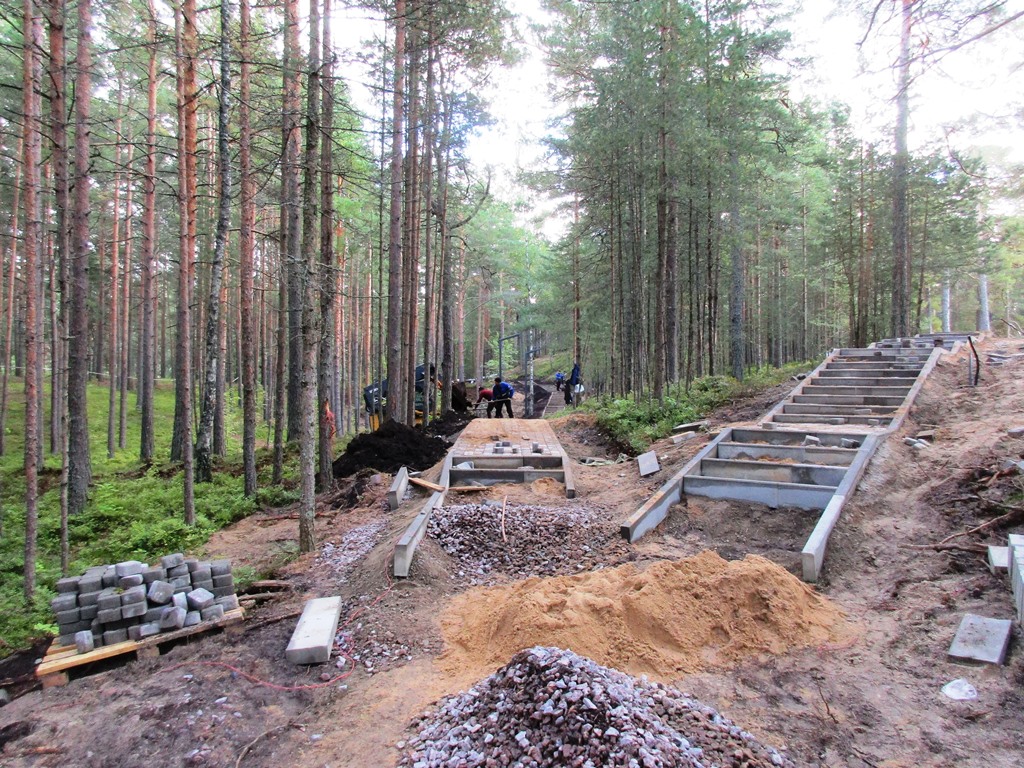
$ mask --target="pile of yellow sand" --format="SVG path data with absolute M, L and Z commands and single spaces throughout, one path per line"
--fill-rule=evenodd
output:
M 472 589 L 457 598 L 441 620 L 447 648 L 441 664 L 451 672 L 488 671 L 503 664 L 519 650 L 538 645 L 564 647 L 606 666 L 667 681 L 699 670 L 731 666 L 746 658 L 780 654 L 794 648 L 816 645 L 840 639 L 845 626 L 844 613 L 783 568 L 759 556 L 749 555 L 742 561 L 726 561 L 711 551 L 684 560 L 659 562 L 642 569 L 630 565 L 559 578 L 533 578 L 501 587 Z

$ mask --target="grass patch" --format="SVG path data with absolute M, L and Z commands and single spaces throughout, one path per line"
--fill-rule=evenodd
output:
M 709 376 L 694 380 L 687 391 L 682 385 L 671 387 L 661 402 L 650 397 L 595 397 L 584 401 L 579 408 L 595 413 L 598 425 L 619 444 L 637 453 L 645 452 L 651 443 L 670 434 L 675 425 L 701 419 L 713 410 L 781 383 L 796 373 L 814 367 L 813 363 L 791 363 L 781 368 L 762 368 L 750 373 L 742 383 L 729 376 Z
M 89 566 L 135 559 L 152 563 L 162 555 L 178 551 L 199 552 L 212 533 L 264 506 L 291 502 L 298 492 L 270 487 L 270 451 L 260 450 L 260 492 L 256 500 L 244 498 L 241 468 L 241 418 L 236 397 L 229 394 L 226 405 L 227 455 L 215 469 L 214 482 L 195 485 L 196 526 L 184 525 L 181 466 L 168 461 L 174 410 L 173 382 L 161 381 L 154 395 L 155 462 L 147 468 L 139 460 L 140 421 L 135 406 L 135 393 L 129 393 L 127 448 L 106 456 L 108 390 L 104 383 L 90 383 L 88 393 L 90 438 L 93 478 L 87 508 L 68 523 L 71 558 L 69 573 L 76 576 Z M 11 381 L 5 452 L 0 462 L 0 657 L 26 645 L 30 638 L 56 631 L 49 606 L 55 581 L 60 577 L 60 455 L 49 453 L 48 431 L 44 445 L 46 451 L 40 484 L 36 598 L 26 607 L 23 592 L 24 538 L 24 402 L 20 381 Z M 285 473 L 286 480 L 297 478 L 297 451 L 287 451 Z M 44 430 L 49 426 L 49 414 L 43 418 Z M 294 557 L 283 553 L 282 562 Z M 260 438 L 270 433 L 262 428 Z

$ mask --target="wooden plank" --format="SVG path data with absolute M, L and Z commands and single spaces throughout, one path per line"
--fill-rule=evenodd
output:
M 490 488 L 487 486 L 455 486 L 448 488 L 448 492 L 472 492 L 485 491 Z
M 444 486 L 419 478 L 410 477 L 409 481 L 414 484 L 426 488 L 435 492 L 442 492 L 446 490 Z
M 36 670 L 36 676 L 41 679 L 75 667 L 133 652 L 145 652 L 150 649 L 159 653 L 158 646 L 164 643 L 231 625 L 244 620 L 244 610 L 239 608 L 228 612 L 220 619 L 200 623 L 194 626 L 156 635 L 141 641 L 128 641 L 98 648 L 88 653 L 67 655 L 62 648 L 53 656 L 48 654 Z

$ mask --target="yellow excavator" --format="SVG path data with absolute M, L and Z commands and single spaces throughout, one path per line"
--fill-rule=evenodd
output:
M 372 383 L 363 389 L 364 402 L 369 417 L 371 430 L 377 430 L 387 415 L 388 380 L 386 378 L 381 382 Z M 415 391 L 415 425 L 422 425 L 425 406 L 426 366 L 421 365 L 416 368 Z M 435 396 L 431 418 L 436 418 L 439 412 L 440 398 Z M 435 383 L 435 377 L 432 370 L 431 383 Z M 441 387 L 439 381 L 436 386 Z

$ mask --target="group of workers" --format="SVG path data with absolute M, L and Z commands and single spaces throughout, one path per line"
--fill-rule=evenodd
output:
M 514 418 L 512 410 L 512 399 L 514 395 L 514 388 L 507 382 L 503 381 L 501 377 L 495 377 L 493 387 L 480 389 L 475 406 L 479 406 L 481 402 L 487 401 L 487 418 L 502 418 L 503 409 L 507 410 L 508 418 Z M 561 370 L 555 373 L 556 391 L 564 391 L 565 404 L 569 406 L 573 405 L 575 397 L 583 391 L 580 381 L 580 366 L 576 361 L 568 378 Z
M 487 412 L 488 418 L 502 418 L 502 410 L 507 409 L 508 418 L 514 418 L 512 410 L 512 400 L 514 393 L 513 387 L 507 382 L 503 381 L 501 377 L 495 377 L 493 387 L 480 389 L 478 394 L 477 407 L 482 401 L 487 401 Z

